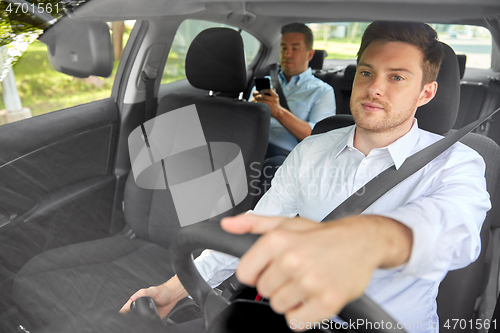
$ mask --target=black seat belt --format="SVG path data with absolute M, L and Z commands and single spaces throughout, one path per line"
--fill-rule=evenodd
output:
M 279 97 L 280 105 L 287 110 L 291 111 L 288 105 L 287 100 L 282 89 L 278 76 L 279 64 L 275 63 L 277 64 L 272 64 L 270 67 L 270 71 L 269 73 L 271 78 L 272 84 L 276 91 Z
M 408 157 L 398 170 L 393 166 L 381 172 L 378 176 L 371 180 L 362 188 L 363 194 L 354 193 L 327 215 L 321 222 L 334 220 L 351 215 L 359 215 L 374 202 L 391 189 L 404 180 L 422 168 L 474 129 L 500 110 L 498 107 L 493 113 L 484 115 L 477 120 L 458 130 L 451 133 L 435 143 Z
M 156 79 L 157 73 L 155 69 L 150 66 L 146 65 L 142 73 L 142 78 L 145 83 L 146 89 L 145 122 L 153 118 L 155 114 L 156 105 L 154 98 L 154 87 Z

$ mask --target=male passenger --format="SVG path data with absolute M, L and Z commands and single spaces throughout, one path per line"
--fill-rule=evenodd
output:
M 265 234 L 241 260 L 236 276 L 245 284 L 255 285 L 276 312 L 284 313 L 292 328 L 299 329 L 306 324 L 335 316 L 345 304 L 365 293 L 402 324 L 410 323 L 410 332 L 438 332 L 436 301 L 439 284 L 449 270 L 464 267 L 476 259 L 480 251 L 480 229 L 490 205 L 484 177 L 485 163 L 476 152 L 459 142 L 372 204 L 363 214 L 320 224 L 313 222 L 321 220 L 343 201 L 382 171 L 394 164 L 397 169 L 407 157 L 439 140 L 440 136 L 421 130 L 414 116 L 417 108 L 433 99 L 437 89 L 436 79 L 443 54 L 434 29 L 422 23 L 373 22 L 365 31 L 358 55 L 358 63 L 351 100 L 351 109 L 356 125 L 307 138 L 293 150 L 277 173 L 271 188 L 253 210 L 256 214 L 282 217 L 264 217 L 250 214 L 222 220 L 225 230 L 237 233 L 252 232 Z M 196 262 L 201 274 L 213 286 L 226 277 L 229 269 L 236 266 L 237 260 L 230 256 L 206 250 Z M 168 299 L 177 300 L 186 294 L 175 276 L 163 286 L 140 291 L 131 298 L 150 294 L 160 306 Z M 311 185 L 316 186 L 316 191 L 307 191 Z
M 310 28 L 301 23 L 293 23 L 283 26 L 281 30 L 282 36 L 281 40 L 280 57 L 281 70 L 278 74 L 279 83 L 288 104 L 289 110 L 285 109 L 280 103 L 279 97 L 275 90 L 254 91 L 252 101 L 266 103 L 271 109 L 271 116 L 269 143 L 266 155 L 266 161 L 263 167 L 264 177 L 260 181 L 269 181 L 289 153 L 298 143 L 311 134 L 311 130 L 317 122 L 335 114 L 336 107 L 333 89 L 330 85 L 315 77 L 308 65 L 314 54 L 313 45 L 313 34 Z

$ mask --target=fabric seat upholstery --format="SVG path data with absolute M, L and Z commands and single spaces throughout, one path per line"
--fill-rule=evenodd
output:
M 124 199 L 124 211 L 126 222 L 134 233 L 135 239 L 120 235 L 104 239 L 72 245 L 46 252 L 34 258 L 24 266 L 15 278 L 13 289 L 13 295 L 19 308 L 35 326 L 52 324 L 67 316 L 75 315 L 85 311 L 118 311 L 133 293 L 139 289 L 163 283 L 174 275 L 168 248 L 180 226 L 170 190 L 150 190 L 139 188 L 130 172 L 125 188 Z M 159 104 L 157 115 L 188 105 L 195 104 L 207 142 L 231 142 L 240 146 L 249 182 L 252 178 L 251 163 L 261 164 L 265 153 L 269 133 L 270 111 L 266 104 L 250 103 L 229 98 L 180 94 L 163 97 Z M 186 74 L 190 83 L 198 88 L 226 93 L 242 92 L 246 87 L 247 81 L 242 39 L 239 33 L 231 29 L 213 28 L 201 32 L 192 43 L 186 59 Z M 224 214 L 231 215 L 253 208 L 253 197 L 249 194 L 244 201 Z
M 328 55 L 327 51 L 325 50 L 318 50 L 320 49 L 316 50 L 312 58 L 309 62 L 308 66 L 313 70 L 320 70 L 323 68 L 323 64 L 325 59 Z
M 169 251 L 158 245 L 143 240 L 135 239 L 131 240 L 120 236 L 116 236 L 111 238 L 98 240 L 64 247 L 48 251 L 36 257 L 36 261 L 31 262 L 24 267 L 22 272 L 16 279 L 16 299 L 28 311 L 33 322 L 48 324 L 71 315 L 95 311 L 101 309 L 120 309 L 124 303 L 138 288 L 164 283 L 165 277 L 174 276 L 173 270 L 170 265 L 170 258 Z

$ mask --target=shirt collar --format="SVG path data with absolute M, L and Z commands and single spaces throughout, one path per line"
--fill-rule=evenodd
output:
M 347 132 L 333 149 L 334 158 L 337 158 L 340 153 L 346 149 L 351 148 L 351 149 L 355 149 L 353 146 L 353 139 L 355 131 L 356 126 L 354 124 L 348 132 Z
M 397 170 L 400 167 L 409 156 L 411 152 L 417 143 L 419 138 L 418 123 L 416 118 L 415 118 L 410 131 L 400 138 L 391 144 L 385 147 L 389 153 Z M 352 127 L 333 149 L 334 157 L 335 158 L 339 157 L 337 156 L 346 149 L 357 149 L 353 146 L 353 142 L 356 126 L 357 125 L 353 125 Z
M 393 160 L 396 169 L 400 169 L 399 168 L 409 156 L 411 152 L 417 143 L 419 136 L 418 126 L 417 119 L 415 118 L 412 125 L 410 131 L 400 138 L 388 146 L 386 146 Z
M 313 76 L 312 71 L 312 70 L 309 66 L 308 69 L 301 73 L 296 75 L 292 76 L 289 82 L 288 83 L 292 83 L 292 82 L 296 84 L 300 82 L 304 82 L 309 78 Z M 284 74 L 283 74 L 282 70 L 280 70 L 279 75 L 280 79 L 285 83 L 287 83 L 286 79 Z

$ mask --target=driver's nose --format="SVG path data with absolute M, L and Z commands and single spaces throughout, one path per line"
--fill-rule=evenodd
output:
M 385 82 L 383 78 L 379 76 L 375 76 L 372 81 L 368 87 L 368 94 L 373 97 L 380 97 L 384 95 L 385 88 Z

